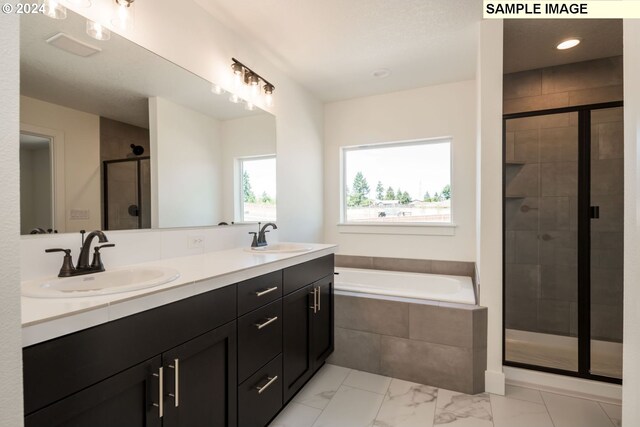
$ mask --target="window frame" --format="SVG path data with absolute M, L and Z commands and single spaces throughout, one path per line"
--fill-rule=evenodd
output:
M 277 184 L 277 156 L 274 152 L 273 154 L 245 156 L 235 158 L 234 201 L 235 213 L 234 215 L 236 224 L 254 224 L 260 221 L 245 221 L 244 216 L 244 205 L 243 182 L 244 162 L 254 160 L 265 160 L 274 159 L 276 162 L 276 186 Z M 276 221 L 277 219 L 277 194 L 276 196 Z
M 454 165 L 453 144 L 454 140 L 452 136 L 435 137 L 375 143 L 370 143 L 340 147 L 340 189 L 339 194 L 340 200 L 339 219 L 338 224 L 341 233 L 406 234 L 423 234 L 450 235 L 454 234 L 453 230 L 456 226 L 454 219 L 455 190 L 453 185 Z M 347 220 L 347 185 L 346 181 L 347 161 L 347 153 L 355 151 L 394 147 L 404 147 L 433 144 L 438 143 L 449 143 L 449 149 L 450 174 L 449 184 L 451 189 L 450 206 L 450 222 L 390 222 L 360 221 L 356 222 Z

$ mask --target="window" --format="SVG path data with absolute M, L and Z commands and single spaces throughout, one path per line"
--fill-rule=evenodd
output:
M 263 221 L 276 221 L 276 158 L 273 154 L 272 156 L 265 156 L 245 158 L 238 159 L 239 180 L 238 193 L 238 204 L 239 206 L 237 218 L 240 222 Z
M 343 170 L 342 219 L 343 223 L 394 223 L 451 223 L 451 140 L 447 138 L 347 147 L 342 148 Z

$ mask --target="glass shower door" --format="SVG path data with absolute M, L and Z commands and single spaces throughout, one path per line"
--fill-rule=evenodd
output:
M 623 107 L 591 110 L 590 184 L 591 212 L 590 228 L 591 236 L 591 245 L 590 274 L 591 278 L 590 347 L 590 373 L 613 378 L 621 378 L 622 374 L 623 288 L 623 147 Z
M 148 157 L 137 157 L 137 158 L 103 161 L 103 208 L 104 216 L 103 220 L 104 230 L 120 230 L 150 228 L 150 203 L 150 161 Z
M 505 119 L 505 184 L 504 188 L 505 262 L 505 362 L 578 372 L 578 342 L 578 169 L 579 121 L 577 112 L 567 112 Z

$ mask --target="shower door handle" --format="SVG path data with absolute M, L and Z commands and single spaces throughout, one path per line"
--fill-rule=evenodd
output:
M 590 218 L 593 219 L 599 219 L 599 206 L 591 206 L 590 209 Z

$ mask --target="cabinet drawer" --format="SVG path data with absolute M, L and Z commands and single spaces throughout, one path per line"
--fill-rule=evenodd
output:
M 278 412 L 281 408 L 282 404 L 282 356 L 280 354 L 267 365 L 253 375 L 238 387 L 238 405 L 239 410 L 238 425 L 244 427 L 264 427 Z
M 238 315 L 240 316 L 264 305 L 268 303 L 276 300 L 282 296 L 282 270 L 277 271 L 238 283 L 237 286 Z
M 270 360 L 281 352 L 282 348 L 282 299 L 268 305 L 243 316 L 238 319 L 238 383 L 242 382 Z
M 284 296 L 314 282 L 334 273 L 334 255 L 332 254 L 311 260 L 307 262 L 289 267 L 283 270 L 283 278 Z

